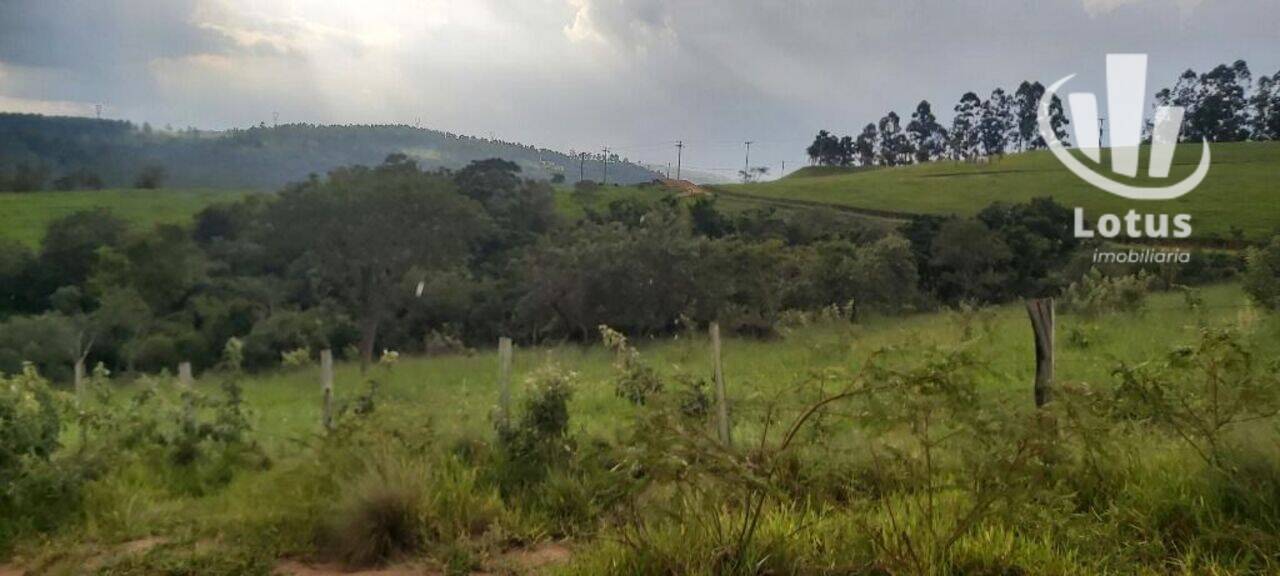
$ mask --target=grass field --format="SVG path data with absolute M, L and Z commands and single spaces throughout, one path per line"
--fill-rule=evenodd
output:
M 205 207 L 218 202 L 232 201 L 244 196 L 247 192 L 215 189 L 165 189 L 153 190 L 114 189 L 108 190 L 64 191 L 46 191 L 30 193 L 0 193 L 0 236 L 16 240 L 33 247 L 38 246 L 49 222 L 71 213 L 97 208 L 109 208 L 113 213 L 129 222 L 136 228 L 145 228 L 158 223 L 188 223 L 193 215 Z
M 1216 235 L 1230 239 L 1233 228 L 1238 228 L 1251 240 L 1269 238 L 1280 226 L 1280 143 L 1221 143 L 1212 146 L 1212 166 L 1204 183 L 1194 191 L 1176 200 L 1138 202 L 1116 197 L 1096 189 L 1069 173 L 1048 151 L 1010 155 L 985 164 L 948 162 L 848 173 L 823 170 L 769 182 L 722 186 L 725 190 L 776 199 L 794 199 L 890 212 L 948 215 L 971 215 L 995 201 L 1014 203 L 1049 195 L 1066 207 L 1084 207 L 1088 214 L 1113 213 L 1122 214 L 1130 209 L 1151 213 L 1191 213 L 1196 239 Z M 1199 146 L 1185 145 L 1178 148 L 1169 182 L 1191 173 L 1199 159 Z M 1129 182 L 1137 185 L 1158 185 L 1159 181 L 1141 177 Z
M 918 350 L 929 345 L 951 345 L 959 341 L 967 323 L 978 339 L 976 345 L 992 368 L 984 387 L 993 393 L 1023 396 L 1031 406 L 1034 357 L 1030 326 L 1022 305 L 1008 305 L 983 312 L 967 319 L 959 313 L 922 314 L 903 318 L 874 318 L 857 325 L 823 324 L 796 328 L 782 341 L 727 339 L 723 354 L 730 399 L 747 410 L 743 424 L 750 427 L 750 408 L 780 394 L 785 404 L 788 393 L 828 368 L 860 366 L 874 350 L 893 347 Z M 1057 359 L 1057 375 L 1062 381 L 1105 386 L 1111 381 L 1111 370 L 1121 362 L 1141 362 L 1193 341 L 1201 324 L 1235 324 L 1247 307 L 1246 298 L 1236 285 L 1205 288 L 1203 316 L 1187 312 L 1180 294 L 1155 295 L 1142 315 L 1109 315 L 1095 319 L 1060 313 L 1057 330 L 1062 343 L 1075 331 L 1091 340 L 1087 349 L 1062 345 Z M 497 400 L 495 351 L 481 350 L 472 355 L 404 359 L 380 377 L 387 400 L 429 419 L 448 435 L 471 436 L 491 434 L 490 416 Z M 566 346 L 517 350 L 514 364 L 515 382 L 550 361 L 579 373 L 580 384 L 570 405 L 575 427 L 591 434 L 610 436 L 632 408 L 613 393 L 611 353 L 601 347 Z M 319 431 L 320 411 L 318 368 L 306 368 L 261 375 L 246 385 L 246 396 L 256 415 L 255 422 L 263 437 L 278 449 L 285 450 L 290 440 Z M 688 334 L 674 338 L 637 343 L 645 360 L 667 377 L 680 372 L 710 376 L 710 349 L 704 335 Z M 337 398 L 349 399 L 361 390 L 352 387 L 361 380 L 356 365 L 340 365 L 337 372 Z M 1270 333 L 1269 348 L 1280 355 L 1280 337 Z

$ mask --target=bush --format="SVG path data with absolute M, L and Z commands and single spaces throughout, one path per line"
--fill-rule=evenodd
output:
M 8 378 L 0 377 L 0 549 L 4 548 L 15 533 L 34 524 L 36 528 L 48 528 L 48 524 L 60 517 L 50 505 L 72 501 L 65 496 L 69 486 L 63 481 L 72 478 L 50 466 L 50 459 L 59 446 L 61 422 L 54 394 L 34 366 L 28 363 L 18 375 Z
M 383 564 L 420 549 L 423 543 L 420 521 L 423 496 L 427 493 L 426 484 L 427 471 L 420 465 L 388 459 L 374 464 L 356 483 L 334 515 L 330 535 L 332 550 L 337 557 L 350 567 L 367 567 Z
M 663 383 L 654 370 L 642 362 L 638 351 L 629 345 L 624 335 L 603 325 L 599 327 L 604 345 L 615 353 L 614 367 L 617 372 L 615 379 L 615 393 L 635 405 L 644 405 L 649 397 L 662 391 Z
M 1139 271 L 1136 275 L 1112 277 L 1104 275 L 1099 269 L 1093 268 L 1082 279 L 1069 285 L 1062 295 L 1062 309 L 1092 316 L 1112 312 L 1137 313 L 1143 310 L 1154 280 L 1144 271 Z
M 1245 290 L 1253 300 L 1263 307 L 1269 310 L 1275 310 L 1280 309 L 1280 236 L 1276 236 L 1264 249 L 1250 248 L 1247 257 L 1247 267 L 1244 277 L 1243 285 Z
M 564 463 L 572 452 L 572 446 L 568 443 L 569 419 L 568 402 L 572 395 L 576 373 L 565 371 L 554 365 L 547 365 L 534 372 L 526 381 L 525 387 L 528 391 L 517 417 L 513 423 L 498 421 L 497 426 L 499 444 L 502 450 L 502 460 L 499 464 L 500 482 L 507 493 L 514 489 L 524 488 L 541 481 L 552 466 Z

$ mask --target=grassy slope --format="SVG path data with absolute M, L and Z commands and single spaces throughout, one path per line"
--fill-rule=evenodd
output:
M 1242 143 L 1212 145 L 1212 166 L 1206 180 L 1198 189 L 1176 200 L 1139 202 L 1122 199 L 1091 187 L 1066 170 L 1047 152 L 1013 155 L 985 164 L 945 162 L 857 173 L 786 178 L 758 184 L 725 186 L 727 190 L 772 198 L 790 198 L 892 212 L 971 215 L 995 201 L 1020 202 L 1039 196 L 1052 196 L 1063 205 L 1084 207 L 1090 213 L 1123 213 L 1132 208 L 1143 212 L 1192 214 L 1196 237 L 1203 238 L 1214 233 L 1228 238 L 1232 227 L 1242 228 L 1250 239 L 1266 238 L 1280 226 L 1280 143 Z M 1199 159 L 1199 147 L 1187 145 L 1179 147 L 1170 178 L 1178 179 L 1190 173 Z M 1138 178 L 1133 183 L 1150 186 L 1160 181 Z
M 241 197 L 246 192 L 211 189 L 176 189 L 144 190 L 115 189 L 96 191 L 51 191 L 31 193 L 0 193 L 0 237 L 14 239 L 33 247 L 38 246 L 49 222 L 71 213 L 100 207 L 107 208 L 137 228 L 144 228 L 159 223 L 187 223 L 193 215 L 208 205 Z
M 797 329 L 783 341 L 727 340 L 723 356 L 730 397 L 742 408 L 735 420 L 741 435 L 749 438 L 754 427 L 750 408 L 782 391 L 782 402 L 793 406 L 802 399 L 786 393 L 809 381 L 824 368 L 858 366 L 874 350 L 887 346 L 903 346 L 917 362 L 921 345 L 957 343 L 964 323 L 957 314 L 946 313 L 875 319 L 850 327 L 822 325 Z M 1110 372 L 1119 361 L 1139 362 L 1157 358 L 1175 346 L 1193 342 L 1201 319 L 1213 324 L 1236 323 L 1246 299 L 1237 286 L 1218 286 L 1205 289 L 1206 310 L 1202 319 L 1185 308 L 1180 295 L 1169 293 L 1152 296 L 1148 312 L 1140 316 L 1108 315 L 1091 321 L 1068 313 L 1059 315 L 1058 377 L 1062 381 L 1104 386 L 1111 382 Z M 497 397 L 495 352 L 485 349 L 474 355 L 437 358 L 406 358 L 389 371 L 376 371 L 388 401 L 431 420 L 442 435 L 490 436 L 490 414 Z M 515 382 L 548 360 L 580 373 L 580 381 L 571 405 L 574 428 L 608 437 L 629 419 L 632 409 L 613 394 L 611 354 L 600 347 L 567 346 L 518 350 L 515 357 Z M 245 385 L 248 402 L 255 412 L 255 427 L 272 451 L 288 451 L 289 440 L 318 431 L 320 404 L 317 368 L 301 368 L 257 376 Z M 986 388 L 1031 401 L 1033 351 L 1026 314 L 1020 305 L 998 307 L 971 322 L 980 356 L 992 365 Z M 683 337 L 640 343 L 644 360 L 664 374 L 710 375 L 708 347 L 703 336 Z M 338 367 L 336 393 L 340 402 L 360 392 L 358 366 L 347 364 Z M 1280 351 L 1275 325 L 1263 325 L 1258 332 L 1270 350 Z M 1068 341 L 1075 330 L 1092 340 L 1088 348 L 1073 347 Z

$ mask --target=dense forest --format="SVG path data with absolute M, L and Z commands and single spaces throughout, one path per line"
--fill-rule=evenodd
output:
M 616 155 L 564 153 L 512 142 L 461 135 L 402 125 L 366 125 L 332 126 L 301 124 L 256 127 L 217 132 L 188 129 L 162 129 L 116 120 L 0 113 L 0 191 L 26 192 L 47 189 L 88 189 L 108 187 L 156 188 L 162 186 L 272 190 L 314 174 L 323 174 L 339 166 L 377 163 L 390 154 L 404 153 L 425 168 L 459 169 L 472 161 L 497 157 L 517 163 L 527 177 L 572 182 L 582 179 L 624 184 L 652 181 L 658 174 Z

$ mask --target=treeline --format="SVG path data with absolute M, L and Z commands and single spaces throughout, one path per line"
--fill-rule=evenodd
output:
M 580 178 L 601 180 L 607 170 L 609 182 L 628 184 L 651 181 L 659 175 L 620 156 L 570 154 L 496 139 L 474 137 L 401 125 L 365 125 L 333 126 L 298 124 L 253 127 L 220 132 L 139 126 L 123 121 L 21 114 L 0 114 L 0 191 L 24 192 L 51 189 L 96 189 L 106 187 L 140 187 L 140 183 L 181 187 L 241 188 L 271 190 L 314 174 L 323 174 L 338 167 L 357 164 L 374 165 L 393 152 L 409 154 L 427 168 L 460 169 L 473 161 L 497 157 L 519 164 L 527 177 L 574 181 Z
M 875 123 L 869 123 L 855 136 L 839 136 L 822 129 L 807 150 L 811 162 L 818 165 L 839 166 L 892 166 L 941 160 L 969 160 L 1044 148 L 1046 144 L 1039 134 L 1037 122 L 1038 104 L 1046 89 L 1040 83 L 1023 81 L 1011 95 L 999 87 L 985 99 L 972 92 L 965 93 L 954 107 L 950 126 L 943 126 L 937 119 L 929 101 L 920 101 L 907 123 L 892 111 Z M 1259 77 L 1255 85 L 1246 61 L 1239 60 L 1230 65 L 1220 65 L 1201 75 L 1187 69 L 1174 86 L 1155 93 L 1155 104 L 1161 106 L 1180 106 L 1186 110 L 1181 137 L 1190 140 L 1208 139 L 1217 142 L 1280 139 L 1280 73 Z M 1066 142 L 1069 122 L 1059 98 L 1055 95 L 1050 104 L 1050 122 L 1058 139 Z M 1151 137 L 1149 124 L 1146 137 Z
M 522 177 L 519 165 L 496 159 L 473 163 L 460 171 L 425 170 L 401 154 L 375 167 L 348 167 L 286 187 L 279 194 L 256 196 L 201 211 L 190 228 L 166 225 L 135 233 L 106 210 L 75 213 L 51 223 L 41 248 L 34 252 L 15 242 L 0 243 L 0 372 L 13 373 L 29 360 L 53 378 L 66 379 L 76 357 L 119 371 L 158 371 L 184 360 L 211 367 L 232 338 L 241 341 L 247 368 L 273 367 L 286 355 L 313 354 L 324 347 L 367 362 L 383 349 L 411 352 L 450 350 L 489 344 L 502 334 L 527 342 L 595 339 L 601 324 L 635 335 L 663 335 L 715 321 L 731 331 L 768 337 L 788 317 L 828 310 L 846 317 L 898 313 L 966 302 L 984 303 L 1057 292 L 1090 269 L 1071 231 L 1070 211 L 1046 198 L 1022 205 L 993 205 L 974 218 L 920 217 L 900 230 L 817 209 L 787 214 L 768 208 L 728 214 L 711 199 L 619 199 L 573 223 L 559 217 L 549 183 Z M 1212 274 L 1187 267 L 1178 273 Z

